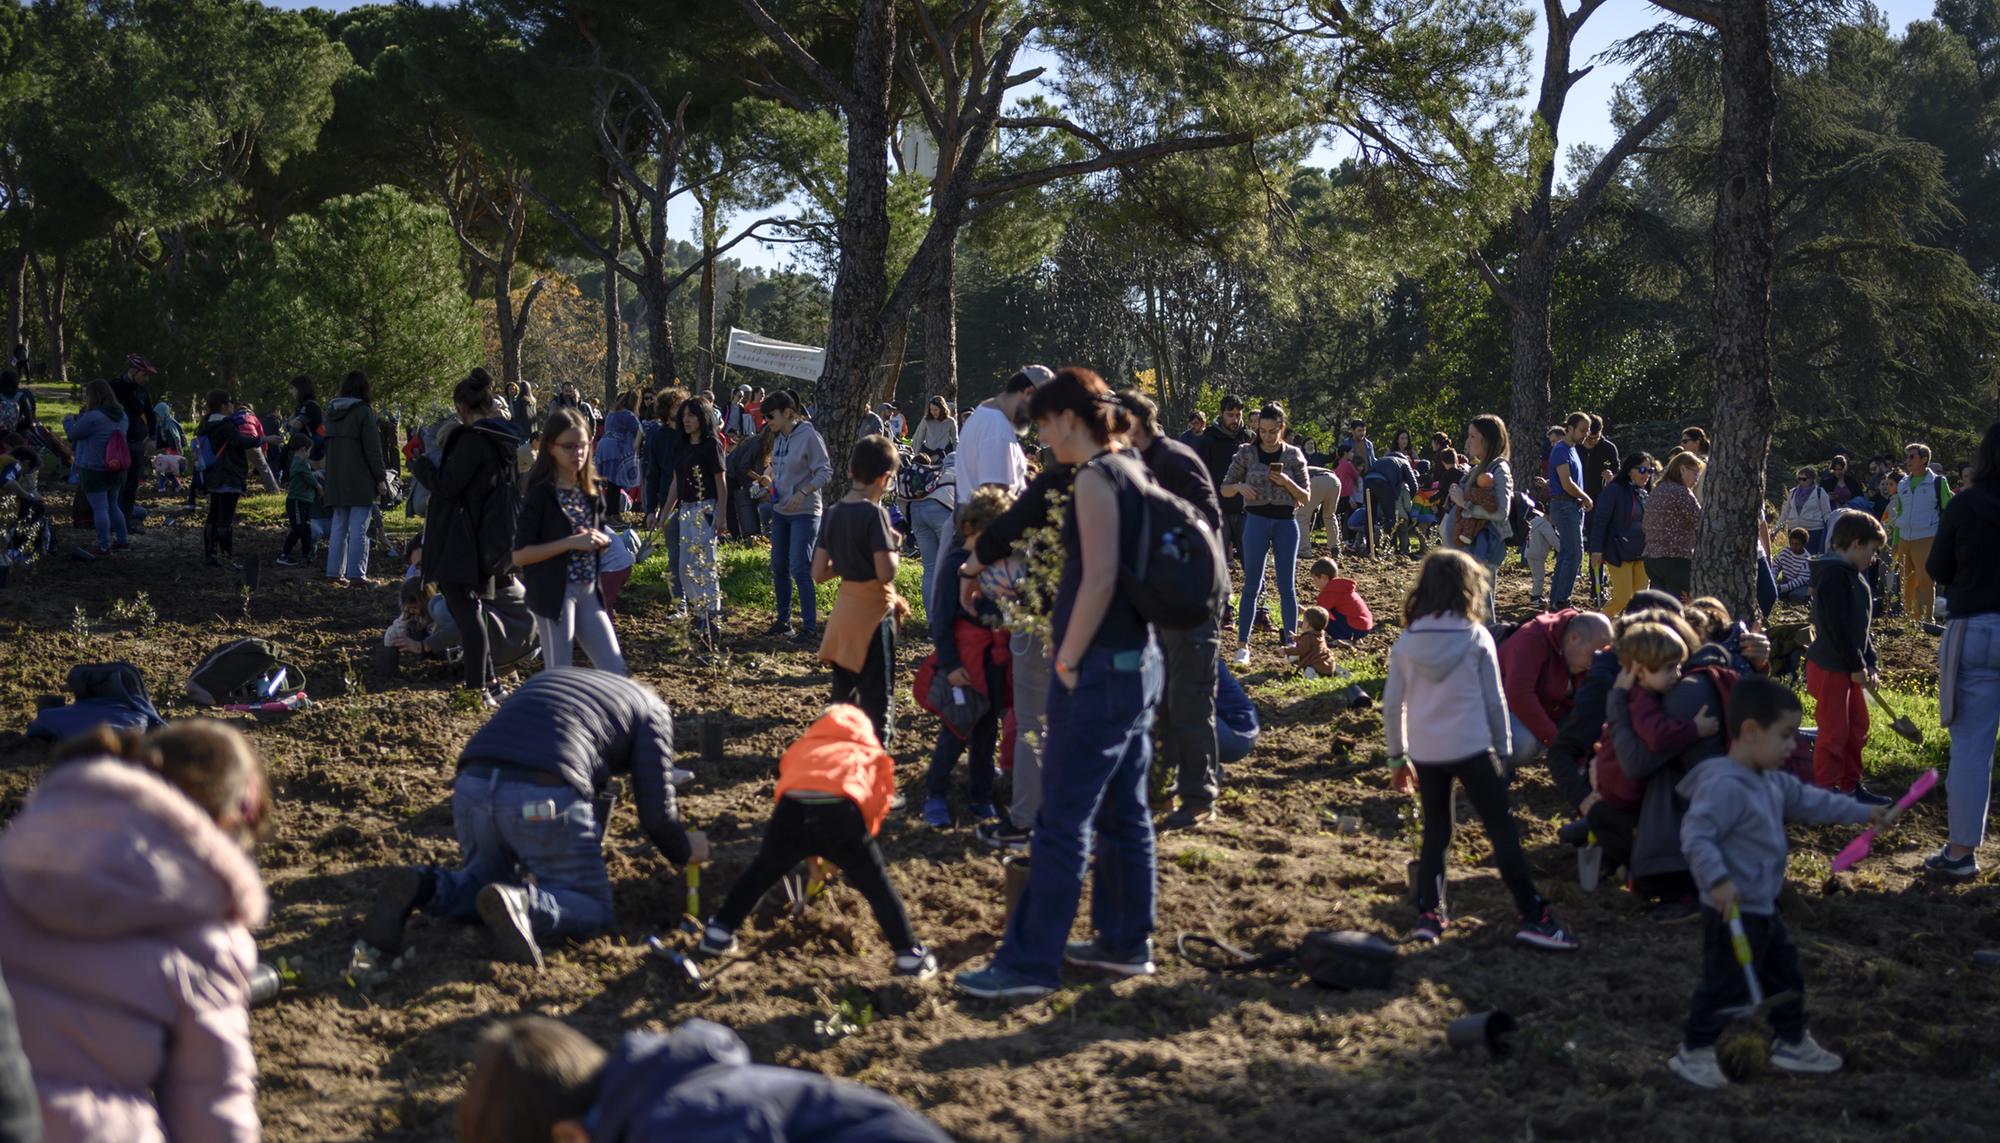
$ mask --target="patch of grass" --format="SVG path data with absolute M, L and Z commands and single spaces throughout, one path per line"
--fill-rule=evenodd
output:
M 733 610 L 747 608 L 769 612 L 775 609 L 775 593 L 771 572 L 769 548 L 761 545 L 726 542 L 719 547 L 718 559 L 722 590 L 726 605 Z M 897 590 L 911 606 L 910 624 L 922 625 L 928 622 L 921 597 L 922 565 L 916 558 L 901 559 L 895 580 Z M 663 538 L 648 559 L 635 566 L 630 585 L 666 591 L 670 572 L 669 554 Z M 838 590 L 838 580 L 817 585 L 815 593 L 819 614 L 824 617 L 831 609 Z
M 1873 701 L 1869 703 L 1871 726 L 1863 757 L 1864 770 L 1869 776 L 1883 779 L 1891 784 L 1912 779 L 1925 768 L 1943 768 L 1948 758 L 1948 736 L 1939 724 L 1939 701 L 1936 694 L 1883 688 L 1882 695 L 1899 714 L 1911 720 L 1922 734 L 1923 745 L 1911 744 L 1890 729 L 1890 718 Z M 1800 691 L 1807 726 L 1814 723 L 1816 705 L 1810 694 Z
M 1193 845 L 1172 856 L 1172 863 L 1184 871 L 1192 873 L 1207 872 L 1220 866 L 1226 857 L 1220 850 L 1205 846 Z

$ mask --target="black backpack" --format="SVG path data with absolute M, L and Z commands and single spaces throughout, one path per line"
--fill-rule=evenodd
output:
M 1378 934 L 1356 931 L 1312 930 L 1297 947 L 1255 957 L 1209 936 L 1182 933 L 1176 947 L 1184 960 L 1215 973 L 1243 973 L 1291 967 L 1321 987 L 1345 990 L 1391 988 L 1397 953 L 1394 944 Z
M 1217 533 L 1190 503 L 1165 490 L 1136 458 L 1113 453 L 1090 462 L 1109 478 L 1121 496 L 1120 590 L 1146 621 L 1165 630 L 1193 629 L 1219 615 L 1230 584 Z
M 264 639 L 244 638 L 220 646 L 203 658 L 190 675 L 186 688 L 191 699 L 201 706 L 219 706 L 256 699 L 256 684 L 273 671 L 283 667 L 287 677 L 280 694 L 289 694 L 304 688 L 304 671 L 284 660 L 273 644 Z

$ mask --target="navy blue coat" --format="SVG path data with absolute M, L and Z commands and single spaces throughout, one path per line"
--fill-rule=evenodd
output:
M 689 1020 L 670 1034 L 628 1034 L 601 1075 L 598 1099 L 584 1121 L 590 1138 L 598 1143 L 949 1143 L 950 1136 L 888 1095 L 865 1086 L 795 1069 L 752 1064 L 743 1041 L 728 1028 L 702 1020 Z
M 1644 508 L 1648 492 L 1616 480 L 1604 486 L 1590 515 L 1590 531 L 1586 551 L 1602 555 L 1607 563 L 1620 566 L 1640 561 L 1645 553 Z

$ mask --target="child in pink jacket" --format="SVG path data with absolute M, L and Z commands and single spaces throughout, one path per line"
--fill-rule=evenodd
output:
M 39 1098 L 46 1143 L 106 1140 L 255 1141 L 260 1135 L 247 1002 L 256 953 L 249 929 L 265 919 L 266 895 L 247 850 L 265 805 L 261 766 L 245 738 L 220 724 L 182 721 L 142 738 L 101 730 L 66 747 L 0 839 L 0 967 L 17 1003 L 20 1032 Z

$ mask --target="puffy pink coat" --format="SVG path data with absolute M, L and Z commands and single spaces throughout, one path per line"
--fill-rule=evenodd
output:
M 0 838 L 0 969 L 17 1002 L 19 1026 L 42 1106 L 46 1142 L 256 1140 L 255 1067 L 248 1025 L 249 978 L 257 957 L 249 928 L 263 921 L 267 901 L 255 865 L 205 814 L 170 784 L 132 764 L 107 759 L 67 762 L 50 771 Z

